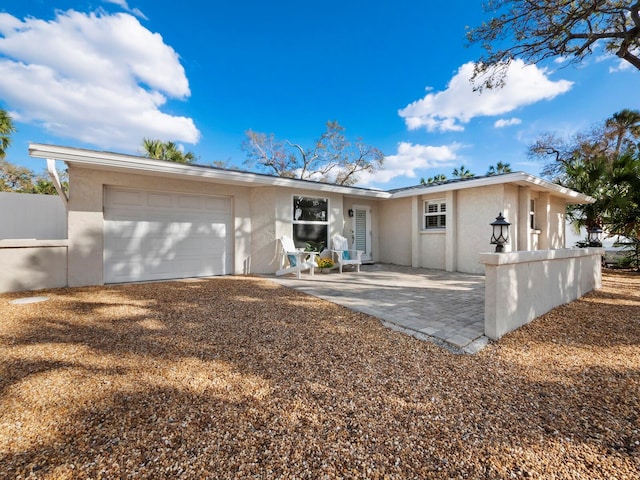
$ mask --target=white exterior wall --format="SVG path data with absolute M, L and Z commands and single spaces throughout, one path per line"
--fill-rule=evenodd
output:
M 445 255 L 446 249 L 446 234 L 444 231 L 434 230 L 422 230 L 420 234 L 420 267 L 444 270 L 446 269 L 446 259 Z
M 566 237 L 566 224 L 565 220 L 566 206 L 564 201 L 556 197 L 551 197 L 550 204 L 549 233 L 549 248 L 554 249 L 561 249 L 567 246 L 565 243 Z
M 278 239 L 283 235 L 293 238 L 293 196 L 301 196 L 323 198 L 327 198 L 329 202 L 329 237 L 336 233 L 342 234 L 344 230 L 344 212 L 343 199 L 341 194 L 277 187 L 256 187 L 251 190 L 251 199 L 250 203 L 252 220 L 251 273 L 273 273 L 281 267 L 282 257 L 281 247 Z
M 503 184 L 469 189 L 459 190 L 457 197 L 457 227 L 458 231 L 457 252 L 457 271 L 476 274 L 484 274 L 484 268 L 477 260 L 479 252 L 492 251 L 495 247 L 490 244 L 492 229 L 490 225 L 501 211 L 508 221 L 515 212 L 509 204 L 505 208 Z M 508 244 L 506 250 L 511 249 Z
M 63 201 L 56 195 L 45 195 L 5 192 L 0 192 L 0 239 L 37 239 L 50 240 L 67 239 L 67 212 Z
M 564 249 L 529 252 L 497 253 L 482 253 L 478 261 L 486 265 L 485 294 L 485 334 L 494 340 L 526 324 L 555 307 L 572 301 L 601 286 L 601 259 L 604 249 L 598 248 Z
M 505 217 L 511 224 L 509 228 L 510 236 L 510 241 L 508 245 L 506 245 L 505 251 L 517 251 L 518 249 L 520 233 L 520 226 L 522 218 L 519 202 L 519 191 L 517 186 L 508 184 L 504 186 L 503 194 L 504 196 L 502 212 Z M 487 224 L 492 222 L 500 212 L 496 212 Z M 491 226 L 487 225 L 489 237 L 491 236 L 492 230 Z
M 412 266 L 412 232 L 419 219 L 412 216 L 412 198 L 397 199 L 385 200 L 380 203 L 380 249 L 379 262 L 408 266 Z
M 64 287 L 67 285 L 67 240 L 50 240 L 46 241 L 30 240 L 0 240 L 0 263 L 2 270 L 0 277 L 0 293 L 27 290 Z
M 455 208 L 451 205 L 450 198 L 447 198 L 447 193 L 424 195 L 418 198 L 417 206 L 419 231 L 417 241 L 419 242 L 418 255 L 418 267 L 446 270 L 447 266 L 448 238 L 447 233 L 455 223 Z M 444 229 L 425 229 L 425 215 L 424 217 L 425 201 L 444 200 L 447 204 L 446 217 L 447 215 L 447 227 Z
M 104 185 L 144 189 L 148 190 L 209 195 L 232 196 L 235 237 L 234 273 L 239 274 L 244 273 L 247 261 L 250 257 L 251 237 L 250 193 L 248 188 L 195 181 L 188 181 L 157 176 L 118 173 L 70 166 L 69 171 L 70 182 L 68 226 L 69 230 L 68 279 L 69 286 L 99 285 L 104 283 L 103 263 L 104 239 Z

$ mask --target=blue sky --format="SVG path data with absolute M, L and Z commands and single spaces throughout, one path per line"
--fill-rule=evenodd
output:
M 197 155 L 204 164 L 223 159 L 242 169 L 245 155 L 240 148 L 246 129 L 263 132 L 309 146 L 331 119 L 346 127 L 346 135 L 382 149 L 386 156 L 385 169 L 374 176 L 362 177 L 359 185 L 386 189 L 417 184 L 421 179 L 441 172 L 449 176 L 454 167 L 464 165 L 479 176 L 498 161 L 510 163 L 513 169 L 539 174 L 540 164 L 527 162 L 526 149 L 541 133 L 551 131 L 566 135 L 586 129 L 623 108 L 640 108 L 640 73 L 598 50 L 577 68 L 553 61 L 537 67 L 516 63 L 509 72 L 506 89 L 480 94 L 472 92 L 467 79 L 480 49 L 466 46 L 465 26 L 476 26 L 486 18 L 480 1 L 417 2 L 413 0 L 379 1 L 191 1 L 179 3 L 160 0 L 23 0 L 0 7 L 0 107 L 10 111 L 18 129 L 6 159 L 42 172 L 44 161 L 27 157 L 29 142 L 45 143 L 137 154 L 143 137 L 175 141 Z

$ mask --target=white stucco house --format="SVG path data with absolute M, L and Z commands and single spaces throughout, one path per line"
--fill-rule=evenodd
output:
M 494 250 L 490 243 L 491 223 L 500 212 L 511 222 L 511 242 L 506 251 L 565 248 L 565 208 L 567 204 L 590 202 L 589 197 L 522 172 L 386 191 L 333 185 L 209 167 L 184 165 L 128 155 L 33 143 L 28 149 L 32 157 L 65 162 L 69 174 L 68 211 L 68 239 L 66 245 L 66 284 L 72 286 L 217 275 L 252 273 L 263 274 L 273 273 L 280 267 L 281 255 L 277 239 L 283 235 L 291 236 L 300 247 L 308 240 L 328 240 L 334 233 L 341 233 L 357 248 L 365 251 L 364 261 L 484 274 L 484 265 L 478 263 L 478 253 Z

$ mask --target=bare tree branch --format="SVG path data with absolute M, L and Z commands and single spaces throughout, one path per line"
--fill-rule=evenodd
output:
M 365 172 L 373 173 L 381 168 L 385 156 L 377 148 L 366 145 L 359 138 L 353 144 L 348 141 L 344 133 L 345 128 L 335 121 L 329 121 L 326 125 L 326 130 L 314 143 L 313 148 L 307 149 L 296 143 L 286 140 L 282 142 L 276 140 L 273 134 L 268 135 L 251 131 L 246 132 L 247 138 L 241 147 L 247 154 L 246 163 L 259 170 L 265 170 L 273 175 L 304 179 L 309 179 L 327 183 L 334 183 L 342 185 L 354 185 L 358 180 L 358 173 Z
M 487 0 L 484 7 L 492 16 L 490 20 L 473 29 L 468 29 L 467 38 L 470 44 L 480 44 L 486 52 L 477 62 L 473 78 L 476 90 L 503 86 L 507 68 L 512 59 L 519 58 L 528 63 L 536 63 L 552 57 L 565 57 L 568 64 L 581 62 L 585 56 L 591 54 L 596 44 L 603 43 L 606 50 L 613 53 L 640 70 L 640 2 L 631 3 L 620 0 L 554 0 Z M 502 48 L 503 43 L 511 46 Z

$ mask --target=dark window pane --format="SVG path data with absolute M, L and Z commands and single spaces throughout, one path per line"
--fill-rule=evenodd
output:
M 328 221 L 328 200 L 325 198 L 301 197 L 293 197 L 294 221 L 317 221 L 321 222 Z
M 295 246 L 299 248 L 303 248 L 306 247 L 306 242 L 324 242 L 324 246 L 327 247 L 328 233 L 328 225 L 314 224 L 293 224 L 293 238 Z

